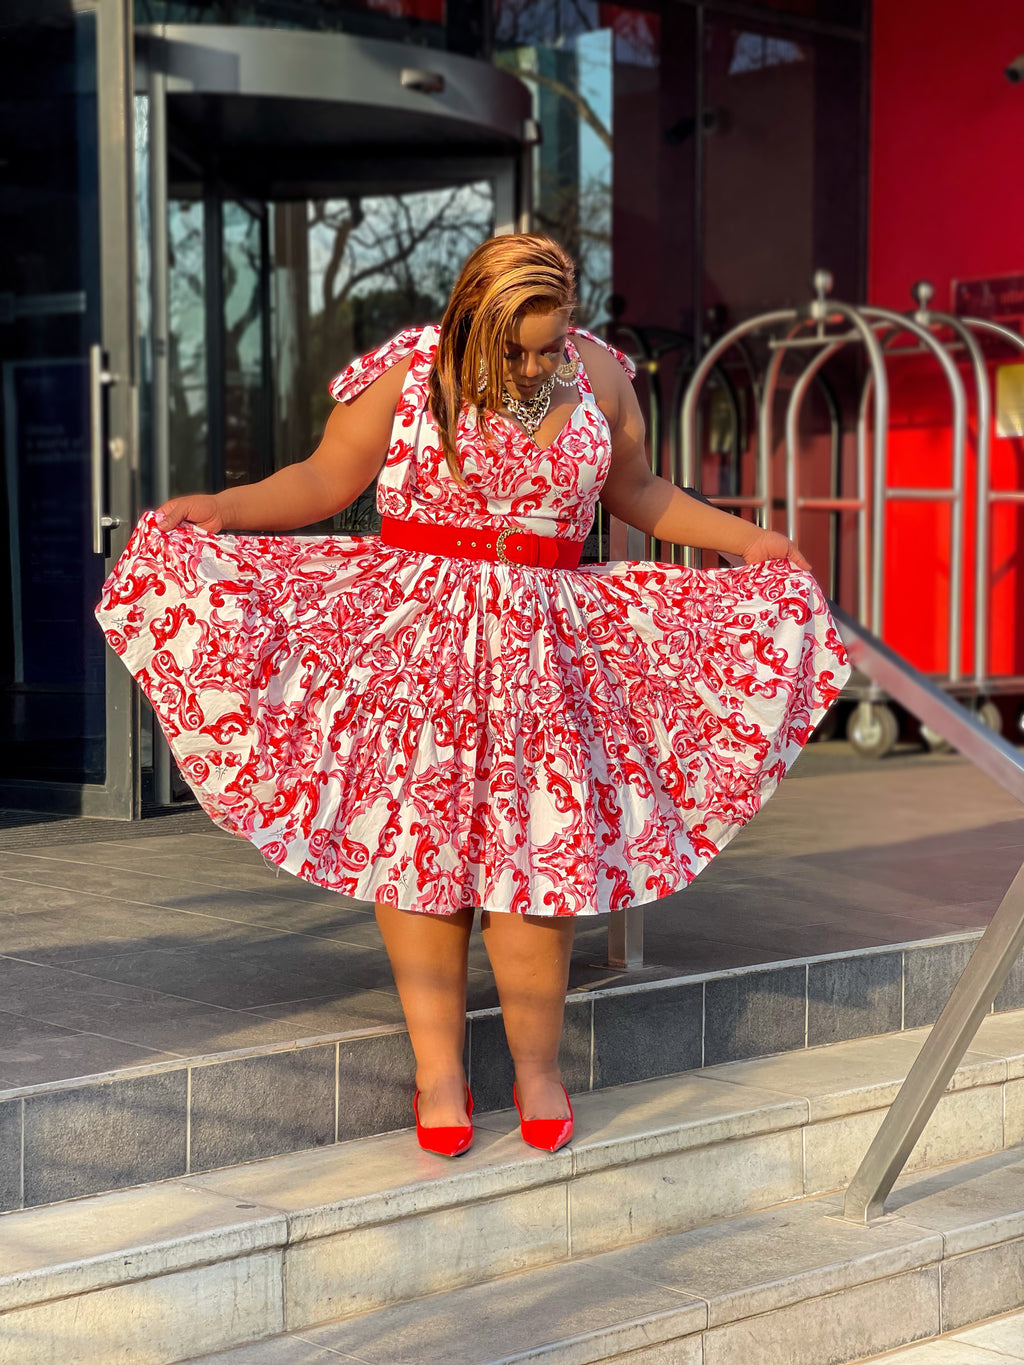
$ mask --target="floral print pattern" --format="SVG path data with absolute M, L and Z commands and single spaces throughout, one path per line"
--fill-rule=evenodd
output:
M 374 537 L 207 534 L 186 523 L 166 534 L 148 513 L 108 581 L 97 613 L 108 640 L 140 683 L 197 798 L 215 823 L 252 841 L 271 861 L 302 878 L 340 893 L 427 913 L 450 914 L 463 905 L 531 915 L 590 915 L 656 900 L 686 885 L 759 809 L 837 696 L 849 672 L 841 642 L 814 578 L 783 560 L 712 572 L 658 563 L 613 562 L 558 570 L 457 559 L 394 548 Z M 469 409 L 460 424 L 465 488 L 449 473 L 425 400 L 437 329 L 409 330 L 345 370 L 330 386 L 336 399 L 349 400 L 402 357 L 412 355 L 377 492 L 382 514 L 438 524 L 493 528 L 513 523 L 541 535 L 583 541 L 611 458 L 609 429 L 581 366 L 578 404 L 555 441 L 542 450 L 512 422 L 496 418 L 486 444 Z

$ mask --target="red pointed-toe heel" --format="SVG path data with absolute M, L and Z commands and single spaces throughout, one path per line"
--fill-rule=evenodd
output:
M 553 1153 L 570 1141 L 574 1130 L 574 1118 L 571 1104 L 567 1092 L 563 1089 L 570 1112 L 568 1118 L 542 1119 L 527 1119 L 523 1117 L 514 1085 L 513 1096 L 515 1106 L 520 1118 L 521 1137 L 528 1145 Z
M 419 1090 L 414 1095 L 413 1105 L 418 1143 L 424 1150 L 444 1156 L 455 1157 L 467 1151 L 472 1144 L 474 1132 L 472 1122 L 466 1125 L 426 1127 L 420 1123 L 418 1108 Z M 467 1085 L 467 1111 L 471 1120 L 473 1110 L 473 1098 Z

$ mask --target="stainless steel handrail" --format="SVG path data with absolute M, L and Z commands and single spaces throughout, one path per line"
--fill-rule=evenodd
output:
M 1007 891 L 906 1078 L 848 1188 L 844 1204 L 844 1218 L 862 1224 L 882 1216 L 887 1197 L 1017 957 L 1024 948 L 1024 866 Z M 1024 756 L 834 604 L 832 610 L 853 664 L 1017 799 L 1024 803 Z

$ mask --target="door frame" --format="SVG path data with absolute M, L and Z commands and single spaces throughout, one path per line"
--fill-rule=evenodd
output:
M 133 527 L 138 504 L 137 375 L 136 344 L 133 151 L 132 131 L 133 29 L 131 0 L 69 0 L 72 14 L 95 14 L 101 338 L 91 370 L 92 433 L 94 470 L 91 521 L 97 528 L 108 573 L 122 552 Z M 139 700 L 131 677 L 109 646 L 105 656 L 105 778 L 98 783 L 6 778 L 0 781 L 0 803 L 19 809 L 128 820 L 140 814 Z

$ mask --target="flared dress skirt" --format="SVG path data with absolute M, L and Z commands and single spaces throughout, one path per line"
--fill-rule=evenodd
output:
M 659 563 L 612 562 L 559 571 L 395 549 L 375 537 L 210 535 L 186 523 L 167 533 L 147 514 L 108 581 L 97 613 L 107 638 L 147 695 L 182 773 L 214 823 L 248 839 L 272 862 L 310 882 L 352 897 L 443 915 L 465 906 L 536 915 L 590 915 L 650 902 L 684 887 L 760 808 L 838 695 L 850 669 L 815 578 L 784 560 L 710 571 Z M 585 538 L 610 455 L 607 424 L 580 368 L 580 403 L 555 443 L 542 451 L 507 422 L 485 442 L 470 411 L 463 426 L 463 486 L 449 475 L 424 398 L 437 329 L 406 333 L 348 368 L 332 389 L 344 401 L 404 355 L 413 355 L 377 497 L 383 514 L 442 525 L 515 526 L 572 540 Z

